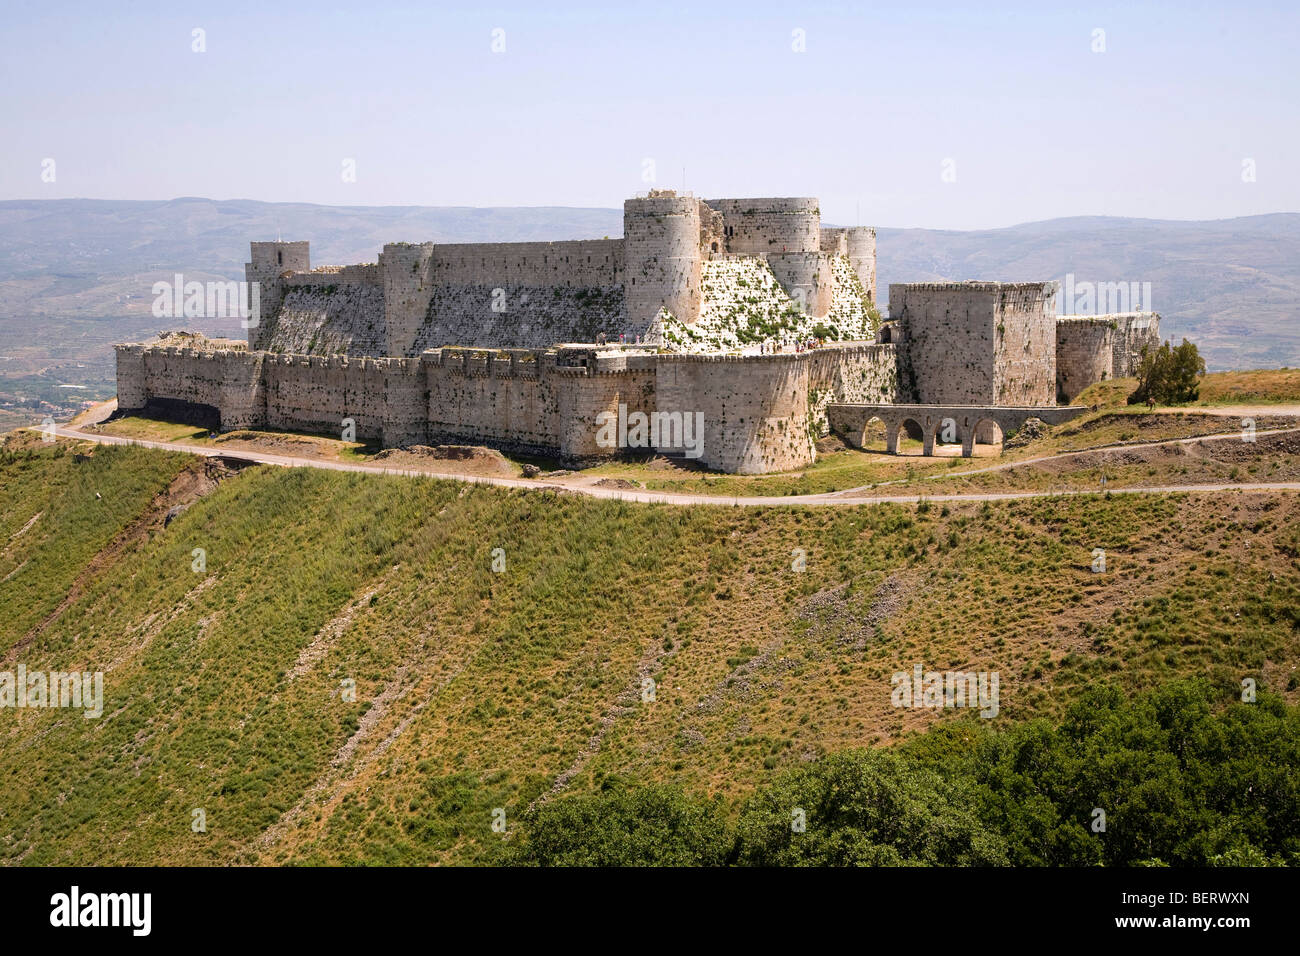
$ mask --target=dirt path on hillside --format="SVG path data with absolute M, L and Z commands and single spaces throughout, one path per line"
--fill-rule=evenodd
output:
M 1278 405 L 1239 405 L 1174 407 L 1153 409 L 1150 414 L 1192 414 L 1235 417 L 1300 416 L 1300 405 L 1292 404 L 1282 404 Z M 1134 409 L 1142 406 L 1129 406 Z

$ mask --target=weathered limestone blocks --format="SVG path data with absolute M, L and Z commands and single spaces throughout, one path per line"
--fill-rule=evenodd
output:
M 1146 346 L 1156 347 L 1160 344 L 1159 315 L 1152 312 L 1137 312 L 1100 315 L 1062 316 L 1057 318 L 1056 345 L 1058 399 L 1065 402 L 1071 401 L 1089 386 L 1108 379 L 1128 377 L 1136 374 L 1142 349 Z
M 858 279 L 864 295 L 873 304 L 876 294 L 875 265 L 876 261 L 876 229 L 869 227 L 825 228 L 821 230 L 821 251 L 835 257 L 846 257 Z
M 146 348 L 141 345 L 116 345 L 115 350 L 118 407 L 123 410 L 144 408 L 148 400 L 147 379 L 144 354 Z
M 652 191 L 648 197 L 626 200 L 624 206 L 624 255 L 627 269 L 624 285 L 627 315 L 632 323 L 650 322 L 662 309 L 688 325 L 697 320 L 700 308 L 700 282 L 702 255 L 700 243 L 700 202 L 692 196 L 679 196 L 670 191 Z
M 268 351 L 296 354 L 340 354 L 379 356 L 388 354 L 383 288 L 377 284 L 356 282 L 333 285 L 314 283 L 300 285 L 295 281 L 301 276 L 288 280 L 279 312 L 271 318 L 261 340 Z
M 832 257 L 820 252 L 773 253 L 767 257 L 768 263 L 783 288 L 790 297 L 801 305 L 808 314 L 815 317 L 825 317 L 831 309 L 833 290 Z
M 871 227 L 852 227 L 846 230 L 847 254 L 854 271 L 858 277 L 866 296 L 871 303 L 875 304 L 877 291 L 876 270 L 877 255 L 876 248 L 876 230 Z
M 258 283 L 260 316 L 259 324 L 248 327 L 248 348 L 253 349 L 263 347 L 265 331 L 268 321 L 278 313 L 282 299 L 284 287 L 282 277 L 289 273 L 305 273 L 310 271 L 309 243 L 305 241 L 251 242 L 250 247 L 250 261 L 245 266 L 246 282 Z
M 218 404 L 220 415 L 220 425 L 223 431 L 256 427 L 266 420 L 266 399 L 265 380 L 261 369 L 267 354 L 260 352 L 233 352 L 220 355 L 220 366 L 221 383 Z
M 262 322 L 248 333 L 249 348 L 289 353 L 414 356 L 426 349 L 455 344 L 487 347 L 548 346 L 565 341 L 649 340 L 666 314 L 678 325 L 695 326 L 707 306 L 701 271 L 705 261 L 740 255 L 766 259 L 786 293 L 803 304 L 808 314 L 821 319 L 848 296 L 875 301 L 875 232 L 869 228 L 821 229 L 818 202 L 815 198 L 699 199 L 667 189 L 625 202 L 623 238 L 553 242 L 444 244 L 399 242 L 385 245 L 376 263 L 310 268 L 307 242 L 254 242 L 246 277 L 261 284 Z M 847 261 L 859 281 L 847 292 L 837 263 Z
M 702 421 L 702 463 L 719 470 L 752 473 L 800 467 L 814 460 L 813 440 L 825 430 L 825 404 L 833 399 L 885 401 L 895 388 L 893 347 L 869 345 L 762 356 L 689 356 L 593 346 L 574 346 L 551 350 L 440 349 L 405 358 L 322 356 L 129 345 L 118 347 L 122 394 L 142 404 L 153 398 L 218 407 L 223 429 L 259 427 L 340 435 L 350 419 L 357 438 L 393 446 L 445 441 L 481 443 L 512 450 L 548 455 L 581 464 L 628 452 L 647 452 L 654 449 L 612 446 L 601 441 L 601 415 L 664 412 Z M 681 447 L 669 446 L 658 450 L 681 454 Z
M 547 347 L 563 341 L 595 341 L 602 332 L 611 341 L 618 341 L 620 333 L 628 335 L 629 340 L 649 333 L 649 321 L 634 326 L 628 319 L 622 286 L 548 286 L 439 284 L 433 290 L 426 317 L 415 339 L 415 351 L 446 346 L 493 347 Z
M 1056 398 L 1056 323 L 1051 307 L 1057 283 L 961 282 L 890 285 L 890 318 L 900 329 L 906 342 L 900 372 L 905 399 L 923 404 L 1013 405 L 1052 405 Z
M 434 253 L 434 244 L 430 242 L 417 245 L 409 243 L 387 243 L 379 257 L 379 267 L 384 283 L 384 311 L 387 336 L 386 354 L 404 356 L 416 349 L 417 336 L 428 310 L 433 291 L 431 263 Z
M 717 199 L 705 200 L 705 204 L 723 215 L 725 222 L 724 233 L 728 252 L 763 256 L 785 253 L 813 253 L 821 251 L 820 209 L 818 199 L 810 197 L 786 197 L 779 198 Z

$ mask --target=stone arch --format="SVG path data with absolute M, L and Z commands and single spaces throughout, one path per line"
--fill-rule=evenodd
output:
M 995 445 L 1001 446 L 1005 439 L 1005 430 L 1002 423 L 998 419 L 990 417 L 982 417 L 977 421 L 972 434 L 973 439 L 972 444 Z
M 948 415 L 940 418 L 934 429 L 935 442 L 936 447 L 940 445 L 953 445 L 962 444 L 964 436 L 969 429 L 968 425 L 963 425 L 963 418 L 969 418 L 966 416 Z
M 871 415 L 865 423 L 861 433 L 858 446 L 861 450 L 878 453 L 885 452 L 890 452 L 890 435 L 894 435 L 896 441 L 897 425 L 891 426 L 881 415 Z
M 898 420 L 893 444 L 892 453 L 902 455 L 927 455 L 932 450 L 933 436 L 932 428 L 927 428 L 925 424 L 915 416 L 909 415 Z M 903 440 L 908 439 L 915 441 L 918 433 L 921 437 L 922 449 L 919 453 L 914 451 L 904 451 L 902 447 Z

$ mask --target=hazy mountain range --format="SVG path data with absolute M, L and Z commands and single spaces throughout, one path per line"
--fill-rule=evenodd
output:
M 622 210 L 551 207 L 344 207 L 183 198 L 167 201 L 37 200 L 0 203 L 0 376 L 26 375 L 75 362 L 106 372 L 111 341 L 136 337 L 169 323 L 151 316 L 151 283 L 182 271 L 187 279 L 242 278 L 250 239 L 310 239 L 312 265 L 374 261 L 383 243 L 402 240 L 447 242 L 557 240 L 622 235 Z M 878 227 L 879 295 L 884 301 L 890 282 L 954 279 L 1024 280 L 1074 277 L 1075 282 L 1148 283 L 1167 338 L 1187 336 L 1199 344 L 1212 369 L 1294 366 L 1300 364 L 1300 214 L 1283 213 L 1206 222 L 1080 217 L 968 232 Z

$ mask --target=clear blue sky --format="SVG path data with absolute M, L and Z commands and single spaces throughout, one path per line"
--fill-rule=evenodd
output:
M 642 189 L 643 160 L 653 159 L 659 186 L 686 187 L 703 196 L 818 195 L 827 222 L 967 229 L 1090 213 L 1194 220 L 1300 209 L 1300 3 L 1005 3 L 994 12 L 948 3 L 594 3 L 536 2 L 514 5 L 372 2 L 66 3 L 7 4 L 2 31 L 0 197 L 170 198 L 182 195 L 341 204 L 613 206 Z M 191 52 L 193 29 L 205 30 L 206 53 Z M 505 53 L 491 52 L 495 28 L 504 29 Z M 343 160 L 355 160 L 356 182 L 343 182 Z M 1256 182 L 1241 181 L 1245 159 L 1255 161 Z M 55 182 L 40 179 L 46 158 L 55 159 Z M 1095 29 L 1105 30 L 1105 52 L 1093 52 Z M 806 52 L 794 52 L 794 30 L 804 30 Z M 956 181 L 942 180 L 947 159 Z

